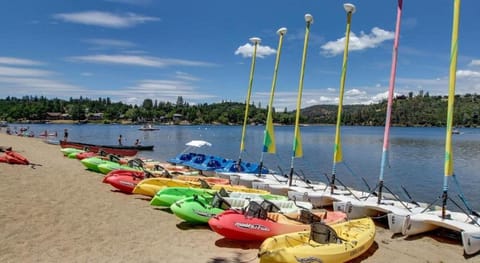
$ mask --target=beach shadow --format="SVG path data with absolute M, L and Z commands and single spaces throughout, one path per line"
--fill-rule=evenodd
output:
M 252 262 L 257 259 L 257 257 L 256 255 L 250 258 L 246 259 L 244 257 L 242 254 L 237 252 L 235 256 L 232 258 L 217 257 L 210 259 L 212 260 L 207 261 L 207 263 L 239 263 Z
M 369 249 L 359 256 L 349 261 L 346 262 L 348 263 L 359 263 L 365 260 L 374 254 L 379 248 L 379 246 L 377 242 L 375 241 L 370 247 Z
M 169 207 L 152 207 L 156 210 L 158 210 L 166 213 L 173 214 L 173 213 Z
M 234 248 L 247 250 L 250 249 L 258 249 L 263 241 L 242 241 L 229 239 L 225 238 L 222 238 L 215 241 L 215 245 L 218 247 Z
M 183 230 L 196 230 L 203 229 L 211 231 L 211 229 L 208 224 L 193 224 L 185 221 L 179 222 L 181 223 L 176 224 L 177 228 Z
M 387 217 L 383 216 L 379 218 L 371 218 L 373 219 L 376 226 L 379 227 L 380 227 L 387 230 L 389 229 L 388 222 L 388 221 Z
M 435 241 L 435 242 L 452 245 L 462 246 L 461 234 L 457 232 L 451 230 L 441 228 L 427 232 L 411 236 L 406 236 L 403 240 L 410 241 L 414 241 L 419 240 L 425 238 L 429 238 Z M 464 258 L 466 258 L 470 257 L 470 255 L 466 255 L 464 252 Z
M 416 235 L 410 236 L 405 237 L 404 240 L 411 241 L 413 241 L 421 239 L 427 237 L 425 238 L 430 238 L 438 242 L 442 243 L 455 244 L 460 244 L 461 246 L 461 234 L 450 230 L 440 228 L 438 229 Z
M 420 240 L 418 239 L 426 238 L 430 238 L 436 241 L 437 242 L 446 244 L 462 246 L 462 243 L 461 234 L 455 231 L 447 229 L 440 228 L 440 229 L 433 230 L 425 233 L 412 236 L 408 236 L 404 238 L 404 240 L 411 241 Z M 476 256 L 480 255 L 480 251 L 474 254 L 470 255 L 466 254 L 464 250 L 463 255 L 464 259 L 469 259 Z
M 134 199 L 146 201 L 150 202 L 152 198 L 150 197 L 137 197 Z
M 126 193 L 121 191 L 117 189 L 111 189 L 110 191 L 114 193 L 118 193 L 126 195 L 132 195 L 132 193 Z
M 461 233 L 456 231 L 449 230 L 447 229 L 441 228 L 436 231 L 429 232 L 429 236 L 436 240 L 440 242 L 446 243 L 457 244 L 462 242 Z
M 390 238 L 395 239 L 399 239 L 404 238 L 403 234 L 399 233 L 393 233 Z
M 466 260 L 477 256 L 480 255 L 480 251 L 474 254 L 468 255 L 464 252 L 463 256 Z

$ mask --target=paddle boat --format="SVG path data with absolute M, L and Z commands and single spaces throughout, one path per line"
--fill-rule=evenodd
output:
M 210 147 L 211 143 L 208 142 L 203 140 L 193 140 L 186 143 L 187 147 L 180 153 L 176 156 L 168 160 L 169 163 L 176 164 L 182 164 L 185 162 L 189 161 L 197 155 L 196 149 L 197 150 L 206 146 Z

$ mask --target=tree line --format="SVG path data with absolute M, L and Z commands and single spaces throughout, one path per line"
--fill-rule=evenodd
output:
M 192 124 L 215 124 L 240 125 L 244 122 L 245 103 L 223 101 L 219 103 L 190 105 L 179 96 L 176 103 L 145 99 L 141 105 L 131 105 L 120 102 L 113 102 L 108 98 L 91 99 L 82 97 L 65 100 L 57 98 L 51 99 L 41 96 L 25 96 L 21 98 L 9 97 L 0 100 L 0 119 L 9 122 L 19 122 L 24 121 L 41 122 L 49 119 L 49 113 L 60 113 L 67 118 L 73 121 L 84 121 L 94 114 L 101 113 L 102 118 L 93 121 L 106 123 L 117 122 L 128 122 L 139 123 L 152 122 L 156 123 L 167 122 L 177 124 L 181 123 Z M 397 96 L 394 100 L 392 112 L 392 126 L 446 126 L 447 96 L 431 96 L 427 93 L 420 92 L 416 97 L 411 93 L 407 96 Z M 363 105 L 343 105 L 342 125 L 384 126 L 387 102 L 383 101 L 375 104 Z M 480 97 L 476 94 L 455 95 L 454 125 L 465 127 L 479 127 Z M 316 105 L 301 110 L 301 124 L 336 124 L 338 105 Z M 267 109 L 253 103 L 249 108 L 248 119 L 249 124 L 265 124 Z M 273 110 L 274 123 L 290 125 L 295 123 L 295 111 L 289 111 L 285 108 L 282 112 Z

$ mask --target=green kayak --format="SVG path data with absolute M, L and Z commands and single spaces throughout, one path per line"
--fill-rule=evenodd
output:
M 182 187 L 168 187 L 158 191 L 151 201 L 150 204 L 154 206 L 164 206 L 169 207 L 175 202 L 188 197 L 192 197 L 194 195 L 207 195 L 212 196 L 218 191 L 204 188 Z M 237 192 L 229 192 L 227 197 L 238 198 L 260 198 L 270 200 L 288 200 L 288 197 L 286 196 L 271 194 L 260 194 Z
M 199 196 L 208 195 L 212 196 L 218 191 L 216 190 L 202 188 L 184 187 L 167 187 L 158 191 L 154 197 L 150 200 L 150 205 L 157 206 L 161 206 L 170 207 L 174 203 L 180 200 L 188 197 L 192 197 L 194 195 L 201 195 Z
M 61 151 L 62 152 L 64 156 L 70 157 L 70 154 L 74 154 L 76 155 L 78 153 L 83 152 L 85 151 L 80 149 L 74 148 L 62 148 Z
M 104 174 L 108 174 L 110 172 L 114 170 L 128 170 L 137 171 L 142 169 L 139 167 L 133 167 L 129 165 L 126 165 L 115 162 L 109 161 L 97 165 L 97 167 L 100 172 Z
M 171 211 L 178 217 L 189 223 L 198 224 L 206 224 L 210 218 L 214 216 L 219 214 L 225 210 L 230 208 L 230 204 L 226 201 L 216 192 L 214 196 L 203 195 L 205 196 L 196 195 L 182 199 L 176 202 L 170 206 Z
M 287 204 L 288 203 L 294 204 L 293 201 L 288 201 L 287 197 L 278 195 L 269 194 L 265 195 L 239 192 L 235 192 L 229 193 L 223 189 L 221 189 L 213 195 L 195 195 L 180 200 L 172 204 L 170 208 L 175 215 L 187 222 L 197 224 L 208 223 L 208 220 L 212 217 L 219 214 L 225 210 L 232 208 L 233 209 L 242 209 L 246 207 L 250 201 L 262 202 L 266 200 L 284 206 L 283 203 Z

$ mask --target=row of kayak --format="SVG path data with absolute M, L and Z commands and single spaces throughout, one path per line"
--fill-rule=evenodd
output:
M 346 214 L 340 211 L 314 210 L 311 202 L 289 200 L 286 195 L 273 194 L 265 189 L 256 189 L 240 185 L 231 185 L 229 179 L 217 177 L 208 177 L 196 174 L 192 169 L 184 166 L 146 160 L 111 160 L 103 156 L 91 156 L 81 160 L 87 169 L 104 174 L 103 182 L 109 184 L 121 192 L 128 194 L 140 194 L 151 198 L 150 205 L 169 208 L 179 218 L 191 224 L 208 224 L 212 230 L 227 239 L 243 241 L 262 241 L 258 254 L 261 262 L 345 262 L 357 257 L 369 249 L 375 238 L 375 225 L 370 218 L 348 220 Z M 104 166 L 115 167 L 109 170 Z M 64 155 L 71 157 L 69 153 Z

